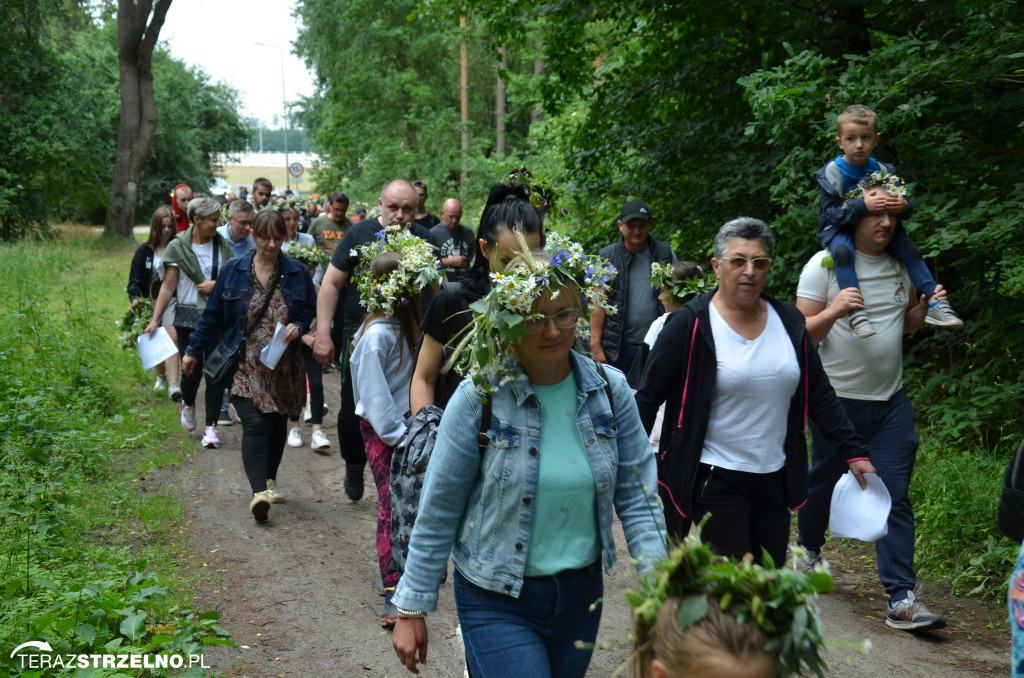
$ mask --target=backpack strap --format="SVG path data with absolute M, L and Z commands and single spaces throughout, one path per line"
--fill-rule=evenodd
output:
M 594 361 L 598 373 L 604 382 L 604 388 L 610 407 L 613 423 L 614 426 L 615 406 L 611 386 L 601 362 Z
M 482 401 L 482 409 L 479 432 L 477 441 L 481 456 L 489 445 L 490 439 L 487 432 L 491 426 L 492 420 L 492 403 L 491 398 L 488 394 Z

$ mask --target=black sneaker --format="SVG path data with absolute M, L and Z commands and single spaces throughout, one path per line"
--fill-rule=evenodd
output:
M 942 616 L 931 612 L 917 597 L 913 591 L 909 591 L 906 599 L 889 607 L 886 620 L 886 625 L 892 628 L 909 631 L 931 629 L 941 629 L 947 624 Z
M 346 463 L 346 469 L 344 483 L 344 489 L 348 497 L 353 501 L 357 501 L 362 498 L 364 491 L 364 464 L 357 465 Z

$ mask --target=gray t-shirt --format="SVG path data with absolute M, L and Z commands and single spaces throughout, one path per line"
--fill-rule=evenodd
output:
M 651 272 L 650 251 L 646 249 L 634 253 L 626 273 L 628 277 L 628 295 L 626 299 L 623 321 L 623 344 L 642 344 L 651 323 L 659 317 L 661 309 L 651 286 Z
M 906 269 L 890 255 L 872 256 L 857 251 L 856 265 L 861 291 L 865 300 L 865 310 L 876 331 L 875 336 L 857 339 L 853 334 L 847 317 L 839 318 L 818 347 L 823 366 L 838 396 L 844 398 L 871 401 L 887 401 L 902 387 L 902 345 L 906 311 L 910 302 L 912 287 Z M 812 257 L 802 270 L 796 296 L 830 305 L 839 291 L 834 270 L 822 266 L 822 260 L 831 253 L 824 249 Z

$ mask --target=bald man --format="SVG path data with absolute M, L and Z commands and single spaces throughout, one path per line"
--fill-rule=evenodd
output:
M 462 215 L 462 207 L 458 199 L 450 198 L 443 203 L 441 223 L 434 226 L 430 231 L 432 242 L 438 247 L 442 264 L 447 269 L 446 273 L 448 281 L 457 281 L 469 270 L 474 249 L 474 233 L 470 228 L 460 223 Z

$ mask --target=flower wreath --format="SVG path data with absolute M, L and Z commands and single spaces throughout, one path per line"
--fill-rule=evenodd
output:
M 435 254 L 435 247 L 398 225 L 390 225 L 376 233 L 377 239 L 351 251 L 352 256 L 360 257 L 360 264 L 355 272 L 361 303 L 368 313 L 383 311 L 386 317 L 391 317 L 396 309 L 414 302 L 423 288 L 436 286 L 441 281 L 440 263 Z M 379 255 L 389 251 L 401 253 L 401 258 L 397 268 L 381 280 L 374 280 L 371 274 L 372 261 Z
M 664 264 L 654 261 L 651 265 L 651 284 L 654 289 L 666 288 L 674 301 L 681 304 L 693 297 L 710 289 L 712 283 L 705 277 L 694 276 L 690 278 L 680 279 L 673 274 L 671 264 Z M 702 273 L 704 269 L 699 269 Z
M 301 200 L 294 195 L 292 196 L 282 196 L 268 203 L 268 208 L 272 209 L 280 213 L 286 211 L 294 211 L 300 214 L 302 213 Z
M 907 194 L 904 182 L 900 177 L 887 171 L 883 166 L 877 171 L 869 173 L 859 180 L 857 185 L 844 195 L 844 207 L 847 202 L 863 196 L 873 187 L 880 186 L 890 194 L 906 198 Z
M 800 674 L 804 666 L 821 678 L 827 668 L 822 653 L 826 642 L 821 625 L 816 596 L 833 590 L 831 576 L 823 564 L 807 575 L 796 568 L 799 550 L 795 548 L 792 563 L 778 570 L 766 555 L 766 568 L 755 564 L 749 554 L 740 562 L 716 554 L 700 541 L 699 533 L 689 536 L 664 559 L 655 565 L 654 574 L 640 580 L 640 591 L 626 591 L 627 599 L 633 609 L 638 652 L 642 652 L 652 643 L 651 631 L 663 603 L 671 596 L 683 596 L 679 620 L 681 632 L 706 618 L 709 603 L 719 604 L 720 609 L 734 614 L 739 624 L 753 622 L 771 639 L 763 650 L 776 655 L 776 671 L 781 678 Z
M 525 321 L 541 317 L 531 310 L 534 302 L 546 291 L 550 291 L 552 299 L 557 298 L 564 286 L 572 284 L 579 288 L 583 300 L 593 307 L 599 307 L 613 315 L 617 309 L 607 302 L 606 289 L 616 275 L 615 267 L 601 257 L 584 254 L 582 247 L 561 234 L 548 233 L 546 248 L 551 262 L 540 262 L 533 258 L 521 231 L 515 230 L 520 248 L 520 264 L 513 270 L 491 273 L 492 289 L 487 295 L 470 305 L 474 320 L 467 328 L 465 336 L 460 339 L 445 369 L 455 365 L 460 372 L 471 377 L 479 393 L 485 394 L 513 380 L 518 356 L 512 340 L 521 340 L 526 333 Z M 588 329 L 581 318 L 577 323 L 576 333 L 585 337 Z
M 295 260 L 307 266 L 315 267 L 320 266 L 326 267 L 330 260 L 329 255 L 319 247 L 315 246 L 304 245 L 298 242 L 292 242 L 290 245 L 286 254 Z

